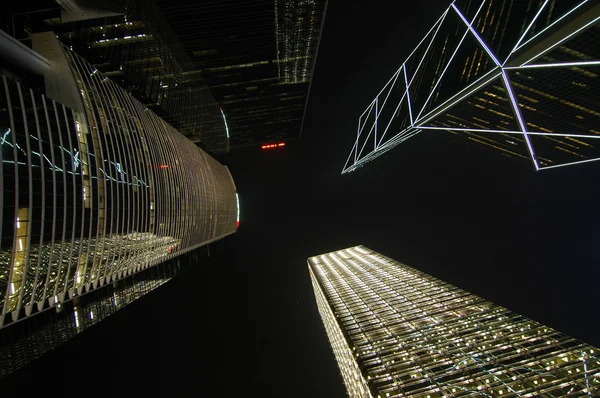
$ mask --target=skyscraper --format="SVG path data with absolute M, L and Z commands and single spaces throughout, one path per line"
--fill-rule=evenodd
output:
M 1 27 L 24 43 L 29 43 L 31 34 L 53 31 L 61 41 L 125 89 L 187 137 L 212 154 L 237 148 L 299 139 L 327 6 L 327 0 L 260 0 L 251 2 L 240 0 L 212 1 L 176 0 L 167 1 L 145 0 L 69 0 L 44 4 L 16 3 L 0 17 Z
M 32 75 L 6 64 L 0 83 L 0 209 L 0 309 L 0 327 L 61 305 L 68 300 L 131 275 L 235 232 L 238 212 L 236 189 L 230 171 L 208 155 L 161 118 L 58 40 L 52 32 L 32 34 L 32 50 L 9 38 L 2 44 L 12 46 L 14 64 L 24 61 Z M 41 79 L 43 83 L 35 90 L 24 85 Z
M 308 265 L 318 307 L 349 395 L 353 397 L 447 397 L 470 396 L 493 397 L 553 397 L 576 396 L 597 397 L 600 393 L 600 361 L 599 350 L 566 335 L 361 246 L 346 249 L 309 258 Z
M 600 140 L 598 103 L 600 56 L 600 46 L 596 38 L 600 33 L 600 6 L 595 2 L 584 0 L 549 0 L 545 1 L 497 0 L 455 0 L 447 9 L 359 117 L 355 142 L 341 173 L 350 172 L 418 134 L 441 134 L 445 131 L 493 149 L 508 157 L 529 160 L 537 170 L 600 160 Z

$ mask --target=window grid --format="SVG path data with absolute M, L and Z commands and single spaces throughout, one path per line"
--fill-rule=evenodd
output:
M 72 79 L 80 92 L 81 111 L 75 111 L 2 76 L 0 91 L 0 185 L 2 189 L 0 221 L 0 328 L 51 307 L 60 307 L 67 300 L 160 263 L 235 232 L 237 209 L 235 187 L 228 170 L 205 153 L 171 126 L 66 47 L 60 46 L 73 74 L 63 79 Z
M 308 264 L 318 307 L 349 395 L 359 397 L 449 397 L 472 396 L 492 397 L 571 396 L 597 396 L 600 390 L 600 360 L 597 349 L 547 327 L 361 246 L 309 258 Z

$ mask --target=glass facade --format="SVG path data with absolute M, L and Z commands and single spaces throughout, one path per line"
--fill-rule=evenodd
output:
M 62 42 L 138 99 L 184 135 L 211 154 L 226 152 L 230 149 L 298 139 L 301 131 L 328 0 L 260 0 L 252 2 L 240 0 L 215 1 L 175 0 L 167 1 L 145 0 L 118 0 L 99 7 L 81 3 L 81 12 L 62 2 L 49 7 L 21 6 L 12 14 L 0 15 L 0 22 L 10 35 L 27 45 L 31 42 L 30 33 L 54 32 Z
M 0 327 L 19 320 L 174 257 L 235 232 L 237 210 L 235 186 L 228 169 L 209 156 L 174 128 L 111 80 L 64 45 L 59 45 L 57 59 L 62 59 L 69 68 L 59 73 L 57 93 L 72 86 L 78 97 L 73 109 L 54 101 L 54 93 L 40 94 L 3 75 L 0 87 L 0 193 L 0 309 Z
M 118 281 L 116 284 L 109 284 L 88 294 L 78 297 L 73 300 L 57 306 L 55 310 L 42 312 L 39 316 L 29 318 L 8 327 L 0 330 L 0 379 L 14 372 L 82 332 L 102 321 L 116 312 L 169 281 L 180 273 L 180 259 L 194 255 L 189 253 Z
M 599 160 L 600 132 L 597 127 L 600 122 L 600 114 L 597 110 L 600 65 L 600 7 L 594 2 L 583 0 L 525 0 L 455 0 L 439 19 L 360 117 L 356 140 L 342 173 L 350 172 L 421 132 L 433 134 L 445 131 L 496 150 L 508 157 L 529 160 L 537 170 Z
M 209 1 L 180 0 L 158 3 L 167 21 L 196 69 L 187 76 L 191 82 L 201 82 L 208 87 L 226 115 L 231 139 L 230 149 L 299 139 L 301 131 L 327 6 L 327 0 L 261 0 L 253 2 L 235 0 L 231 1 Z
M 346 249 L 309 258 L 308 265 L 318 307 L 349 395 L 353 397 L 529 397 L 600 396 L 600 361 L 599 350 L 536 322 L 361 246 Z
M 190 58 L 186 55 L 177 37 L 173 34 L 160 9 L 154 1 L 140 0 L 122 0 L 120 6 L 121 14 L 72 22 L 67 18 L 60 18 L 60 24 L 46 27 L 56 32 L 60 40 L 114 81 L 137 97 L 144 104 L 184 135 L 211 153 L 219 153 L 229 151 L 229 138 L 219 110 L 219 106 L 206 85 L 192 79 L 194 68 Z

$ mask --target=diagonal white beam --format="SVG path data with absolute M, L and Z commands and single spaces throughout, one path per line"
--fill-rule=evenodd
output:
M 391 124 L 395 117 L 395 116 L 399 109 L 407 94 L 406 90 L 403 95 L 395 109 L 393 114 L 388 123 L 383 133 L 380 138 L 378 145 L 379 146 L 383 140 Z
M 549 0 L 545 0 L 545 1 L 536 14 L 526 29 L 523 34 L 519 39 L 507 58 L 503 64 L 503 65 L 507 62 L 510 57 L 517 49 L 522 40 L 523 40 L 535 22 L 543 10 L 546 6 L 548 4 Z
M 360 157 L 368 141 L 377 125 L 377 115 L 375 112 L 375 118 L 372 124 L 368 134 L 366 137 L 362 146 L 359 153 L 358 153 L 357 157 Z M 365 133 L 361 132 L 361 135 Z M 377 102 L 378 101 L 375 101 L 375 105 Z M 357 139 L 357 143 L 358 145 L 358 141 Z
M 393 84 L 394 84 L 396 80 L 398 75 L 402 69 L 402 65 L 388 81 L 385 85 L 380 91 L 375 98 L 378 98 L 385 90 L 390 83 L 390 82 L 394 81 L 394 83 L 392 83 L 392 90 L 393 88 Z M 390 90 L 391 92 L 391 89 Z
M 502 74 L 498 67 L 495 67 L 489 71 L 467 86 L 421 118 L 417 122 L 417 127 L 428 122 L 462 101 L 464 99 L 496 79 Z
M 419 120 L 420 116 L 425 110 L 433 94 L 437 88 L 440 82 L 443 78 L 448 68 L 463 42 L 466 37 L 468 33 L 468 30 L 466 30 L 461 39 L 458 45 L 455 50 L 451 56 L 449 61 L 446 65 L 439 78 L 430 92 L 429 95 L 424 103 L 422 108 L 416 117 L 416 120 Z
M 578 164 L 588 163 L 590 162 L 599 161 L 600 159 L 600 158 L 596 158 L 594 159 L 590 159 L 579 161 L 572 162 L 561 164 L 549 166 L 541 167 L 540 170 L 543 170 L 555 168 L 567 166 Z
M 572 37 L 582 32 L 592 26 L 600 20 L 600 16 L 594 19 L 568 35 L 563 38 L 552 45 L 546 48 L 537 54 L 521 64 L 520 67 L 528 64 L 532 61 L 547 53 Z
M 587 66 L 591 66 L 600 65 L 600 61 L 582 61 L 580 62 L 568 62 L 560 63 L 538 64 L 531 64 L 520 66 L 506 67 L 502 68 L 505 70 L 522 69 L 547 68 L 557 68 L 566 67 Z
M 449 10 L 449 8 L 448 8 L 430 29 L 417 45 L 409 55 L 406 59 L 408 61 L 421 45 L 427 38 L 434 29 L 439 29 L 439 27 L 443 22 Z
M 377 141 L 378 125 L 378 121 L 380 112 L 378 106 L 379 101 L 377 97 L 376 101 L 375 108 L 376 119 L 375 117 L 375 123 L 374 142 L 374 150 L 376 150 L 377 146 Z M 389 92 L 388 95 L 389 97 Z M 386 99 L 387 101 L 387 96 Z
M 588 0 L 584 0 L 578 5 L 573 8 L 551 24 L 533 36 L 528 40 L 513 50 L 513 52 L 518 50 L 537 38 L 538 37 L 558 23 L 569 15 L 588 2 Z
M 372 112 L 375 104 L 375 99 L 372 104 L 367 108 L 368 112 L 366 116 L 365 115 L 365 120 L 363 124 L 362 122 L 362 126 L 359 122 L 359 128 L 357 133 L 356 142 L 358 142 L 363 132 L 364 127 L 367 125 L 368 119 Z
M 407 72 L 405 64 L 404 66 L 404 75 L 406 90 L 407 101 L 409 109 L 409 114 L 411 126 L 415 125 L 414 124 L 412 112 L 411 99 L 410 100 L 409 84 L 407 78 Z
M 432 45 L 438 33 L 441 26 L 442 26 L 443 22 L 444 19 L 442 18 L 425 51 L 415 70 L 413 75 L 410 80 L 410 83 L 407 84 L 408 88 L 411 85 L 416 76 Z M 403 65 L 404 68 L 405 78 L 407 77 L 407 72 L 406 63 L 410 58 L 409 56 Z M 445 18 L 447 11 L 445 12 L 443 16 Z
M 482 1 L 469 26 L 463 35 L 460 41 L 441 74 L 439 78 L 436 82 L 434 86 L 431 90 L 422 108 L 414 120 L 419 120 L 420 116 L 424 112 L 427 105 L 432 96 L 440 82 L 443 78 L 448 68 L 461 46 L 469 31 L 469 29 L 477 18 L 486 1 Z
M 492 51 L 469 23 L 465 17 L 459 9 L 453 4 L 451 6 L 456 12 L 484 49 L 492 59 L 497 66 L 501 66 L 499 61 Z
M 355 149 L 357 145 L 356 141 L 355 144 L 353 146 L 351 151 L 350 152 L 349 156 L 348 156 L 344 165 L 344 168 L 346 168 L 349 162 L 352 157 L 353 153 L 355 155 L 354 158 L 354 162 L 358 161 L 357 160 L 356 155 L 356 151 Z
M 391 93 L 394 89 L 399 73 L 398 72 L 403 68 L 401 67 L 395 75 L 395 78 L 390 89 L 387 94 L 385 98 L 381 107 L 380 109 L 379 107 L 379 112 L 376 112 L 376 118 L 378 119 L 386 104 Z
M 505 130 L 487 129 L 460 128 L 449 126 L 445 127 L 431 126 L 419 126 L 420 129 L 429 130 L 442 130 L 446 131 L 448 130 L 459 131 L 472 132 L 491 133 L 508 134 L 512 134 L 523 135 L 522 131 Z M 581 138 L 600 139 L 600 135 L 595 135 L 597 136 L 579 134 L 557 133 L 537 132 L 527 131 L 527 135 L 545 136 L 568 137 Z
M 362 126 L 363 128 L 366 123 L 366 119 L 364 123 L 362 123 L 362 120 L 361 120 L 366 113 L 371 111 L 374 104 L 375 100 L 373 100 L 361 115 L 359 118 L 359 126 L 362 131 Z M 365 117 L 368 118 L 368 117 L 369 116 Z
M 523 119 L 510 82 L 506 73 L 503 69 L 502 71 L 502 76 L 504 83 L 506 89 L 509 95 L 512 107 L 516 117 L 522 130 L 527 146 L 529 152 L 533 163 L 536 169 L 536 171 L 540 169 L 531 143 L 528 135 L 525 123 Z

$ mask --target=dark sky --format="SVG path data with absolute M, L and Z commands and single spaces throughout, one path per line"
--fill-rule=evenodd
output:
M 316 308 L 306 264 L 308 256 L 361 244 L 529 317 L 600 347 L 600 326 L 596 314 L 600 303 L 597 241 L 600 221 L 600 162 L 536 173 L 529 162 L 504 157 L 493 151 L 442 132 L 422 133 L 351 175 L 339 175 L 352 144 L 359 115 L 449 3 L 445 1 L 414 1 L 418 8 L 390 8 L 393 1 L 375 0 L 352 6 L 346 1 L 332 0 L 329 5 L 302 140 L 275 151 L 244 150 L 221 159 L 233 172 L 241 198 L 242 222 L 237 234 L 211 246 L 212 257 L 188 269 L 179 277 L 37 361 L 13 378 L 13 385 L 33 381 L 59 396 L 68 391 L 109 392 L 114 395 L 164 393 L 174 396 L 208 396 L 344 397 L 345 391 Z

